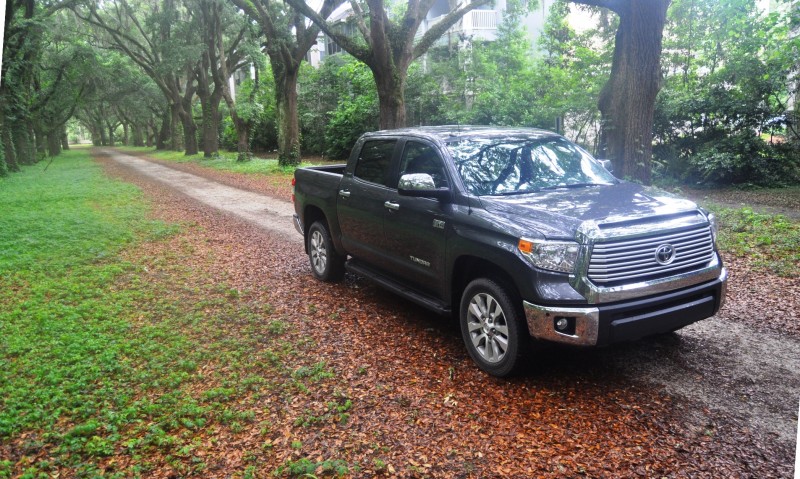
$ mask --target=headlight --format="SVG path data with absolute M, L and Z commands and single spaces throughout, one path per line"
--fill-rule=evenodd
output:
M 707 219 L 708 219 L 712 235 L 712 239 L 715 245 L 717 244 L 718 228 L 718 224 L 716 216 L 712 213 L 709 212 L 707 215 Z
M 568 273 L 572 273 L 578 258 L 579 250 L 579 245 L 574 242 L 565 242 L 534 240 L 528 240 L 521 238 L 518 244 L 519 251 L 536 267 L 547 270 Z

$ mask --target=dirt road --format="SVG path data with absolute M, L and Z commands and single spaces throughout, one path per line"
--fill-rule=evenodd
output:
M 724 309 L 720 315 L 672 334 L 615 347 L 593 350 L 547 348 L 534 359 L 529 377 L 503 384 L 502 389 L 518 394 L 545 378 L 572 379 L 577 383 L 610 381 L 614 383 L 662 391 L 670 397 L 681 423 L 675 426 L 698 438 L 714 438 L 720 451 L 728 447 L 733 458 L 741 448 L 741 477 L 776 476 L 789 476 L 793 468 L 800 395 L 800 338 L 761 329 L 733 320 Z M 267 196 L 222 185 L 216 182 L 108 149 L 109 157 L 140 175 L 159 181 L 199 202 L 250 222 L 271 236 L 276 234 L 295 244 L 302 241 L 291 224 L 292 204 Z M 361 295 L 361 303 L 375 300 L 377 309 L 391 303 L 392 320 L 402 325 L 407 316 L 420 317 L 434 325 L 438 319 L 390 295 L 384 294 L 360 279 L 350 279 L 345 294 Z M 764 309 L 750 312 L 767 322 L 786 321 L 787 315 L 770 310 L 768 303 Z M 799 291 L 796 282 L 786 281 L 785 290 L 772 292 L 798 304 Z M 448 327 L 441 333 L 448 348 L 458 343 L 457 332 Z M 736 302 L 736 290 L 748 286 L 734 283 L 741 277 L 733 273 L 728 304 Z M 465 355 L 459 355 L 457 367 L 450 367 L 451 373 L 471 367 Z M 498 381 L 482 376 L 488 387 L 497 387 Z M 634 401 L 621 407 L 637 409 Z M 431 324 L 423 323 L 423 329 L 428 332 Z M 609 403 L 620 398 L 608 397 Z
M 263 195 L 223 185 L 195 175 L 167 167 L 138 157 L 127 155 L 111 150 L 102 151 L 119 163 L 153 179 L 157 180 L 198 201 L 214 208 L 239 217 L 244 220 L 285 237 L 287 241 L 303 242 L 301 238 L 292 225 L 293 206 L 289 203 Z

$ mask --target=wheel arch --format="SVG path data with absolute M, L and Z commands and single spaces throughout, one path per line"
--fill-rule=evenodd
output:
M 305 208 L 303 218 L 303 237 L 306 239 L 310 227 L 314 222 L 319 221 L 324 222 L 329 232 L 331 231 L 330 225 L 326 216 L 322 209 L 314 205 L 307 205 Z M 308 253 L 308 241 L 304 240 L 304 248 L 306 253 Z
M 451 302 L 454 313 L 458 315 L 459 307 L 463 293 L 469 283 L 478 278 L 485 278 L 490 279 L 507 288 L 512 288 L 508 293 L 514 300 L 521 301 L 521 296 L 520 291 L 513 278 L 506 270 L 497 264 L 488 260 L 474 256 L 466 255 L 458 258 L 455 262 L 453 267 L 451 287 Z

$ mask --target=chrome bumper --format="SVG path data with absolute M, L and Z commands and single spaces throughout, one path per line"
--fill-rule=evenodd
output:
M 600 314 L 599 308 L 594 307 L 584 308 L 564 308 L 539 306 L 525 301 L 524 305 L 527 323 L 531 336 L 538 339 L 575 345 L 592 346 L 597 344 Z M 563 317 L 575 319 L 575 335 L 565 334 L 557 331 L 554 325 L 556 320 Z
M 601 327 L 609 327 L 601 325 L 601 311 L 602 305 L 574 308 L 568 307 L 550 307 L 537 305 L 524 300 L 523 304 L 527 323 L 530 334 L 535 338 L 548 341 L 583 346 L 597 346 Z M 715 277 L 720 282 L 719 305 L 720 310 L 724 302 L 727 289 L 727 280 L 728 274 L 726 269 L 722 268 Z M 555 327 L 555 322 L 561 318 L 567 318 L 574 323 L 574 334 L 565 334 L 558 331 Z

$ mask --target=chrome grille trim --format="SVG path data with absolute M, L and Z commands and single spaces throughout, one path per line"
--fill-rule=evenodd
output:
M 628 240 L 613 241 L 599 241 L 594 244 L 588 266 L 588 279 L 596 284 L 618 283 L 631 280 L 656 279 L 668 276 L 676 272 L 705 267 L 715 258 L 711 230 L 707 225 L 698 228 Z M 658 247 L 665 244 L 671 244 L 675 249 L 675 258 L 668 264 L 662 265 L 656 261 L 655 252 Z

